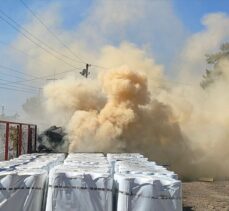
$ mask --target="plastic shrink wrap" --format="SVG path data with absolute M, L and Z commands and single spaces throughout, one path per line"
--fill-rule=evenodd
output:
M 0 162 L 0 211 L 43 211 L 45 206 L 46 198 L 48 175 L 49 170 L 55 166 L 63 162 L 65 158 L 65 154 L 29 154 L 25 155 L 22 155 L 18 158 L 13 159 L 8 161 Z
M 61 211 L 65 210 L 72 211 L 112 211 L 112 201 L 113 195 L 112 191 L 113 183 L 113 178 L 110 170 L 109 165 L 106 159 L 102 154 L 84 153 L 80 153 L 78 154 L 70 154 L 65 161 L 63 165 L 58 166 L 51 170 L 49 177 L 49 184 L 46 211 Z
M 10 171 L 1 171 L 0 174 L 0 211 L 32 211 L 30 210 L 37 211 L 41 211 L 42 207 L 43 199 L 45 184 L 47 177 L 47 171 L 42 170 L 16 171 L 12 170 Z
M 114 171 L 115 197 L 116 195 L 115 206 L 116 204 L 115 210 L 120 211 L 182 211 L 182 193 L 181 182 L 177 178 L 179 177 L 173 172 L 168 170 L 162 166 L 158 166 L 155 162 L 151 162 L 146 159 L 142 156 L 136 153 L 134 154 L 111 154 L 107 157 L 110 162 L 112 160 Z

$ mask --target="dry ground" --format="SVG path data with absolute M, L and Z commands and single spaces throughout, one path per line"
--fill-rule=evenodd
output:
M 184 182 L 183 185 L 183 211 L 210 211 L 214 210 L 221 211 L 229 211 L 229 181 L 217 181 L 215 182 Z

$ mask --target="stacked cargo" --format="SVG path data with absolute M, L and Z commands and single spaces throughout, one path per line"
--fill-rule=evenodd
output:
M 61 211 L 65 210 L 74 211 L 117 211 L 182 211 L 182 202 L 181 183 L 175 173 L 150 161 L 142 155 L 137 153 L 107 154 L 107 158 L 101 153 L 72 153 L 65 158 L 65 154 L 35 154 L 23 155 L 16 159 L 0 162 L 0 211 L 10 211 L 14 210 L 21 211 Z
M 76 210 L 83 211 L 87 210 L 100 211 L 112 211 L 112 200 L 113 196 L 112 194 L 113 180 L 110 166 L 107 160 L 103 154 L 97 153 L 79 153 L 77 154 L 69 154 L 63 165 L 58 166 L 52 169 L 49 176 L 49 185 L 47 202 L 46 211 L 51 211 Z
M 26 154 L 22 155 L 17 159 L 14 160 L 21 160 L 26 162 L 22 165 L 19 165 L 19 166 L 15 168 L 20 169 L 43 169 L 49 172 L 52 168 L 62 163 L 64 163 L 63 162 L 65 158 L 65 154 L 61 153 L 56 153 L 58 154 Z
M 158 211 L 162 210 L 167 211 L 182 211 L 182 201 L 181 182 L 177 179 L 177 175 L 173 172 L 169 171 L 165 168 L 161 166 L 157 166 L 155 162 L 150 162 L 142 156 L 138 154 L 134 154 L 130 155 L 126 154 L 108 154 L 108 158 L 109 162 L 113 164 L 115 173 L 114 172 L 115 190 L 116 194 L 117 192 L 116 203 L 116 207 L 117 211 Z
M 10 211 L 14 210 L 21 211 L 41 211 L 44 205 L 44 198 L 46 190 L 46 183 L 48 179 L 48 171 L 53 166 L 58 164 L 64 160 L 65 156 L 64 154 L 56 154 L 52 155 L 44 154 L 46 155 L 36 154 L 29 155 L 23 155 L 16 159 L 11 160 L 0 163 L 0 211 Z

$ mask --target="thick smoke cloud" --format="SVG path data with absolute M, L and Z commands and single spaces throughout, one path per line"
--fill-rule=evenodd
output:
M 48 84 L 44 83 L 44 90 L 37 113 L 42 114 L 36 119 L 42 128 L 52 125 L 63 126 L 70 144 L 66 151 L 125 151 L 140 152 L 161 163 L 171 164 L 171 168 L 185 176 L 229 176 L 229 170 L 225 167 L 229 162 L 228 137 L 229 115 L 228 109 L 229 99 L 226 94 L 229 90 L 228 71 L 229 65 L 227 60 L 220 61 L 219 67 L 224 73 L 224 78 L 219 80 L 207 90 L 203 90 L 199 85 L 201 77 L 205 70 L 206 64 L 204 54 L 216 51 L 221 43 L 229 40 L 229 17 L 221 13 L 206 15 L 202 21 L 204 29 L 188 37 L 186 28 L 176 16 L 169 1 L 154 1 L 142 0 L 136 5 L 135 1 L 128 0 L 121 4 L 117 1 L 97 0 L 92 6 L 86 18 L 73 29 L 67 32 L 61 25 L 63 20 L 59 14 L 60 5 L 54 5 L 41 14 L 43 20 L 47 20 L 47 25 L 78 55 L 86 62 L 93 63 L 102 68 L 91 67 L 90 79 L 83 79 L 78 72 L 85 66 L 51 36 L 47 36 L 47 32 L 36 20 L 29 17 L 29 21 L 25 26 L 28 30 L 39 37 L 58 51 L 67 56 L 63 59 L 74 66 L 79 67 L 72 73 L 59 75 L 55 78 L 62 79 Z M 66 70 L 74 69 L 35 46 L 20 35 L 14 43 L 18 48 L 27 52 L 30 57 L 16 57 L 15 61 L 27 71 L 37 76 L 51 74 L 55 75 Z M 168 73 L 174 79 L 168 80 L 164 73 Z M 160 66 L 157 61 L 164 62 Z
M 157 100 L 152 98 L 148 87 L 147 78 L 145 74 L 132 70 L 127 67 L 123 67 L 115 69 L 99 74 L 100 85 L 97 89 L 90 87 L 94 85 L 83 84 L 79 81 L 74 84 L 69 83 L 69 80 L 64 80 L 48 85 L 45 89 L 45 94 L 47 98 L 47 106 L 52 111 L 58 111 L 55 115 L 62 118 L 64 113 L 72 113 L 65 125 L 68 139 L 70 143 L 69 148 L 69 152 L 83 152 L 87 151 L 92 152 L 96 151 L 109 152 L 121 152 L 125 151 L 132 152 L 140 151 L 155 160 L 165 164 L 171 164 L 175 170 L 181 171 L 180 166 L 184 167 L 185 156 L 190 155 L 190 150 L 186 145 L 188 144 L 183 136 L 179 124 L 173 119 L 173 115 L 170 106 L 162 103 Z M 82 93 L 82 89 L 87 91 Z M 103 97 L 98 93 L 103 93 Z M 104 104 L 104 96 L 106 100 Z M 190 165 L 189 161 L 186 165 Z M 63 113 L 57 110 L 63 111 Z
M 104 107 L 100 110 L 92 110 L 88 112 L 82 111 L 76 111 L 73 116 L 67 129 L 69 135 L 70 145 L 70 151 L 87 151 L 88 149 L 94 151 L 118 151 L 120 147 L 125 147 L 125 142 L 118 142 L 118 140 L 130 123 L 134 122 L 136 118 L 136 111 L 139 105 L 143 105 L 147 103 L 149 97 L 147 90 L 146 77 L 131 71 L 126 68 L 125 68 L 110 72 L 101 77 L 102 83 L 102 87 L 107 97 L 107 101 Z
M 65 79 L 52 83 L 45 87 L 45 92 L 47 107 L 63 120 L 64 114 L 69 114 L 63 125 L 66 129 L 70 143 L 69 151 L 127 151 L 131 152 L 138 151 L 161 163 L 171 164 L 171 168 L 185 176 L 227 176 L 229 172 L 223 165 L 229 162 L 227 149 L 228 143 L 227 139 L 228 135 L 227 129 L 229 122 L 227 107 L 229 100 L 224 94 L 228 87 L 228 60 L 221 60 L 217 68 L 224 72 L 225 77 L 216 81 L 209 89 L 204 90 L 198 85 L 193 84 L 187 87 L 175 82 L 168 81 L 163 74 L 163 68 L 159 66 L 142 51 L 132 45 L 124 44 L 118 48 L 112 47 L 106 47 L 99 61 L 122 63 L 123 56 L 130 66 L 98 71 L 98 77 L 92 80 L 82 79 L 83 80 Z

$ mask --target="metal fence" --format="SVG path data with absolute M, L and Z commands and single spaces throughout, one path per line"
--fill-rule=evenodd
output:
M 22 154 L 31 153 L 36 151 L 37 135 L 37 125 L 24 123 L 17 122 L 1 121 L 0 119 L 0 160 L 8 160 L 17 157 Z

